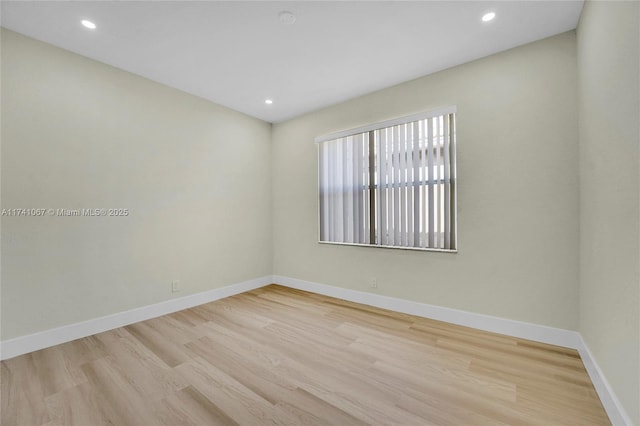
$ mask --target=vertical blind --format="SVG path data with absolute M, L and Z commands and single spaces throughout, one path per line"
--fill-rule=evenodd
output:
M 455 108 L 449 108 L 438 112 L 417 115 L 317 138 L 319 153 L 319 195 L 320 241 L 324 242 L 424 249 L 457 250 L 456 217 L 455 118 Z

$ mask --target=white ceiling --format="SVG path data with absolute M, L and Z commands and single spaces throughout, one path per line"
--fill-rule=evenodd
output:
M 329 2 L 295 1 L 286 2 L 118 1 L 5 1 L 1 4 L 1 22 L 4 27 L 148 78 L 270 122 L 279 122 L 333 104 L 536 40 L 576 28 L 583 1 L 499 1 Z M 291 10 L 298 18 L 292 26 L 279 22 L 278 13 Z M 491 23 L 483 23 L 480 18 L 485 11 L 496 11 L 497 17 Z M 90 31 L 80 25 L 80 19 L 89 19 L 97 24 L 97 30 Z M 273 105 L 264 104 L 265 98 L 273 98 Z

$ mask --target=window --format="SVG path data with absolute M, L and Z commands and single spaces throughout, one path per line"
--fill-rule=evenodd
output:
M 319 208 L 320 242 L 429 250 L 457 251 L 456 208 L 455 126 L 455 107 L 434 112 L 415 115 L 317 138 L 319 154 Z

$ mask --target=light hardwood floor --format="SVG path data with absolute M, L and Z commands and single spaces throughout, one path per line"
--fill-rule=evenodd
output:
M 477 425 L 482 424 L 599 425 L 610 424 L 576 351 L 383 310 L 273 285 L 205 305 L 17 357 L 1 363 L 2 425 L 234 425 L 300 425 L 329 424 L 342 426 L 368 424 L 403 425 Z

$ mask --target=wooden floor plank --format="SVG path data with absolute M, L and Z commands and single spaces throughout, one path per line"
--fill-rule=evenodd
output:
M 275 285 L 271 286 L 3 361 L 1 365 L 1 424 L 6 426 L 109 425 L 360 425 L 369 424 L 402 425 L 557 425 L 563 424 L 602 425 L 610 424 L 577 351 L 385 310 Z

